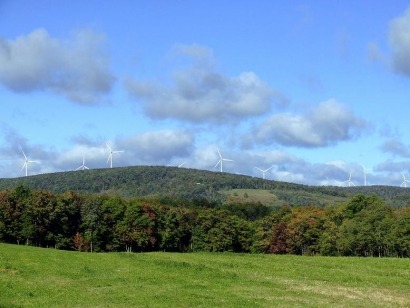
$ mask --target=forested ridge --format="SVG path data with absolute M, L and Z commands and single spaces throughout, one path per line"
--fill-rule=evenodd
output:
M 98 194 L 81 194 L 71 191 L 56 194 L 45 190 L 36 190 L 21 186 L 11 189 L 0 191 L 0 241 L 8 243 L 22 244 L 61 249 L 96 252 L 111 251 L 132 251 L 136 252 L 151 251 L 193 252 L 197 251 L 289 254 L 304 255 L 357 256 L 410 257 L 410 207 L 394 208 L 386 204 L 378 196 L 359 194 L 342 204 L 325 207 L 317 206 L 284 206 L 276 209 L 257 203 L 223 203 L 196 198 L 191 200 L 161 196 L 123 198 L 118 195 Z
M 388 186 L 369 186 L 347 187 L 321 186 L 310 186 L 262 179 L 248 176 L 184 168 L 156 166 L 136 166 L 130 167 L 107 169 L 99 169 L 54 173 L 18 178 L 0 179 L 0 190 L 12 189 L 18 186 L 23 186 L 33 189 L 39 189 L 58 194 L 68 191 L 74 191 L 80 194 L 99 194 L 118 195 L 124 198 L 154 196 L 170 197 L 178 199 L 205 199 L 209 202 L 226 203 L 229 198 L 231 190 L 238 189 L 265 190 L 271 194 L 271 198 L 264 200 L 252 200 L 261 201 L 264 205 L 273 206 L 279 206 L 288 205 L 292 206 L 305 205 L 327 206 L 345 202 L 357 194 L 363 194 L 367 195 L 374 194 L 380 197 L 385 203 L 394 207 L 401 207 L 410 205 L 410 188 L 404 188 Z

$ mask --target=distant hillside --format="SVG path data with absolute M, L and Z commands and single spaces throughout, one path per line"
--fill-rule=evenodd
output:
M 43 189 L 56 193 L 60 193 L 70 190 L 83 194 L 117 194 L 123 197 L 163 196 L 167 197 L 189 199 L 205 199 L 209 201 L 226 202 L 260 202 L 266 205 L 279 206 L 284 204 L 295 205 L 316 205 L 323 206 L 341 203 L 357 194 L 375 194 L 382 198 L 387 204 L 397 207 L 410 206 L 410 189 L 390 186 L 343 187 L 325 186 L 311 186 L 267 180 L 248 176 L 184 168 L 157 166 L 135 166 L 130 167 L 107 169 L 99 169 L 54 173 L 26 177 L 6 179 L 0 179 L 0 190 L 9 189 L 21 185 L 36 189 Z

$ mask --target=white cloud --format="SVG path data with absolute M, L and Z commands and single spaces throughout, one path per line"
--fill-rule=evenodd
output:
M 393 69 L 397 72 L 410 76 L 410 9 L 408 9 L 403 15 L 392 20 L 390 27 L 389 37 L 391 46 L 393 48 L 393 52 L 392 61 Z
M 356 138 L 366 126 L 365 120 L 357 117 L 343 105 L 333 99 L 322 103 L 305 114 L 299 115 L 287 113 L 281 114 L 276 114 L 256 128 L 252 136 L 255 142 L 266 144 L 275 143 L 287 146 L 306 147 L 325 147 L 339 142 Z
M 384 152 L 393 154 L 394 156 L 409 157 L 410 155 L 410 147 L 401 142 L 401 141 L 393 139 L 392 139 L 385 141 L 381 146 L 381 150 Z
M 280 106 L 287 104 L 287 99 L 280 93 L 272 89 L 267 85 L 253 72 L 244 72 L 235 77 L 229 77 L 215 70 L 210 63 L 211 53 L 206 49 L 196 45 L 178 49 L 182 55 L 194 58 L 194 63 L 187 68 L 175 71 L 172 80 L 173 86 L 169 87 L 159 84 L 134 80 L 129 77 L 125 82 L 125 87 L 132 96 L 142 103 L 144 110 L 150 117 L 159 119 L 170 118 L 193 122 L 203 122 L 210 121 L 216 123 L 235 121 L 263 114 L 270 110 L 273 104 Z
M 102 35 L 88 30 L 77 32 L 72 39 L 64 41 L 51 37 L 45 29 L 37 29 L 27 35 L 17 37 L 13 40 L 0 39 L 0 83 L 15 92 L 29 92 L 39 90 L 50 91 L 66 97 L 75 102 L 82 104 L 99 104 L 104 95 L 109 92 L 112 86 L 114 79 L 108 67 L 109 61 L 102 48 L 104 39 Z
M 146 132 L 120 140 L 118 142 L 118 146 L 125 150 L 125 155 L 129 157 L 131 161 L 133 156 L 139 163 L 160 165 L 168 163 L 173 157 L 183 157 L 188 156 L 193 146 L 194 140 L 193 135 L 185 131 L 172 130 L 168 129 L 167 130 L 153 131 Z

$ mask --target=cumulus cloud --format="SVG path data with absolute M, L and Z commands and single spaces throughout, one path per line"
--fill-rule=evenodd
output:
M 109 68 L 109 60 L 103 49 L 104 37 L 100 34 L 87 30 L 78 32 L 69 40 L 61 40 L 51 37 L 45 29 L 37 29 L 27 35 L 19 36 L 13 40 L 9 40 L 0 38 L 0 83 L 15 92 L 29 92 L 39 90 L 44 90 L 54 92 L 80 104 L 97 104 L 111 88 L 114 80 Z
M 191 57 L 194 61 L 189 66 L 174 72 L 171 87 L 151 82 L 139 81 L 129 78 L 125 82 L 125 86 L 130 95 L 142 103 L 144 110 L 150 117 L 159 119 L 170 118 L 194 122 L 200 122 L 211 121 L 215 123 L 242 119 L 263 114 L 270 110 L 273 104 L 280 106 L 287 105 L 287 99 L 280 93 L 272 89 L 267 85 L 253 72 L 244 72 L 235 77 L 229 77 L 218 71 L 212 66 L 212 55 L 210 51 L 197 45 L 178 49 L 181 55 Z
M 392 20 L 390 24 L 389 35 L 390 44 L 393 50 L 392 61 L 393 68 L 396 72 L 401 73 L 405 75 L 410 76 L 410 9 L 407 9 L 403 15 Z
M 397 140 L 392 139 L 386 141 L 382 144 L 381 149 L 384 152 L 392 154 L 395 156 L 405 157 L 409 157 L 410 155 L 410 147 Z
M 343 105 L 333 99 L 322 103 L 305 114 L 301 115 L 288 113 L 280 114 L 276 114 L 256 128 L 252 136 L 254 141 L 265 144 L 276 143 L 287 146 L 306 147 L 323 147 L 338 143 L 338 142 L 352 139 L 360 135 L 366 124 L 364 120 L 356 116 Z
M 140 162 L 158 165 L 166 163 L 173 157 L 183 157 L 188 155 L 192 149 L 194 141 L 193 135 L 186 131 L 182 131 L 166 129 L 166 130 L 144 132 L 140 134 L 124 139 L 118 141 L 118 146 L 124 148 L 128 154 L 138 158 L 139 163 Z

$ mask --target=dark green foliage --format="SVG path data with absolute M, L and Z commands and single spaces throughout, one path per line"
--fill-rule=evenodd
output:
M 225 203 L 226 199 L 225 192 L 234 189 L 259 189 L 268 190 L 278 198 L 275 204 L 264 204 L 271 206 L 281 206 L 285 204 L 296 206 L 314 205 L 323 207 L 329 205 L 342 204 L 358 194 L 369 195 L 378 195 L 385 203 L 395 207 L 406 207 L 410 202 L 410 189 L 397 187 L 385 186 L 343 187 L 311 186 L 267 180 L 241 175 L 183 168 L 156 166 L 136 166 L 131 167 L 77 171 L 47 174 L 11 179 L 0 179 L 0 190 L 13 189 L 18 186 L 38 190 L 44 190 L 59 194 L 68 191 L 74 191 L 79 194 L 97 194 L 118 195 L 125 198 L 155 196 L 161 198 L 168 198 L 174 200 L 195 200 L 196 205 L 206 207 L 214 207 Z M 167 203 L 170 207 L 173 201 Z
M 359 194 L 343 204 L 332 207 L 309 206 L 297 207 L 284 206 L 275 210 L 259 203 L 240 203 L 222 204 L 202 198 L 192 200 L 168 197 L 147 197 L 126 199 L 117 195 L 98 194 L 90 195 L 79 195 L 71 191 L 59 194 L 43 190 L 34 190 L 19 186 L 12 190 L 0 191 L 0 241 L 4 242 L 82 251 L 100 252 L 105 251 L 171 251 L 175 252 L 202 251 L 258 252 L 263 253 L 309 255 L 396 257 L 410 257 L 410 208 L 396 208 L 386 205 L 379 196 Z
M 260 219 L 270 214 L 272 210 L 270 207 L 263 205 L 260 202 L 256 203 L 252 203 L 249 202 L 245 203 L 231 203 L 222 205 L 220 208 L 228 211 L 236 215 L 241 218 L 252 221 Z
M 200 212 L 195 222 L 195 226 L 192 232 L 192 251 L 205 251 L 220 252 L 224 251 L 241 252 L 247 252 L 250 248 L 250 233 L 251 231 L 249 225 L 246 221 L 231 215 L 226 211 L 210 209 L 212 210 L 204 210 Z

